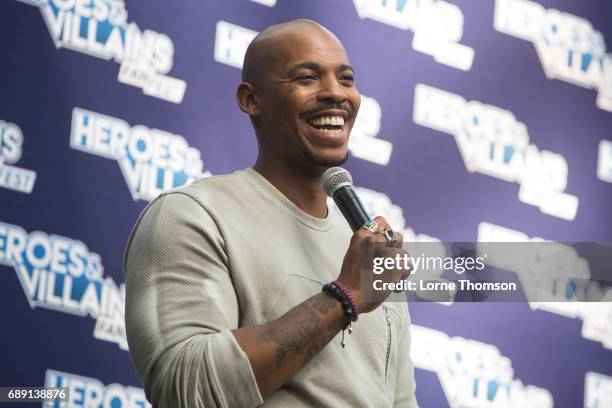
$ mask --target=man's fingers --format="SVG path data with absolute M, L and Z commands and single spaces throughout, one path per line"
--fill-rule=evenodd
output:
M 378 216 L 374 218 L 374 220 L 378 226 L 378 231 L 381 232 L 388 229 L 392 229 L 391 228 L 389 224 L 385 218 L 381 216 Z
M 388 246 L 396 247 L 397 248 L 401 248 L 403 244 L 403 236 L 401 233 L 394 231 L 390 224 L 389 224 L 385 218 L 381 216 L 374 217 L 374 221 L 378 224 L 378 234 L 375 235 L 381 235 L 388 244 Z
M 388 242 L 388 246 L 398 248 L 402 248 L 403 246 L 403 236 L 401 233 L 397 232 L 395 232 L 395 239 L 394 241 L 390 241 Z
M 387 244 L 387 239 L 383 236 L 385 235 L 378 233 L 380 234 L 371 234 L 370 236 L 366 237 L 366 243 L 371 245 L 375 245 L 378 247 L 375 249 L 382 249 L 382 247 L 386 247 L 385 246 L 380 244 Z
M 378 233 L 375 233 L 364 227 L 359 228 L 353 235 L 352 239 L 360 241 L 365 240 L 368 236 L 377 235 L 384 230 L 389 228 L 389 225 L 384 217 L 380 216 L 376 216 L 373 220 L 376 224 L 376 228 Z

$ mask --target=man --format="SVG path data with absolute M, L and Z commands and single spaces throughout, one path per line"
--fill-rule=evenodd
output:
M 249 46 L 244 60 L 243 81 L 236 90 L 239 107 L 251 117 L 260 150 L 254 168 L 198 181 L 187 187 L 162 194 L 148 206 L 138 221 L 127 246 L 124 266 L 126 278 L 126 325 L 131 354 L 150 401 L 158 407 L 311 407 L 415 407 L 413 367 L 409 357 L 410 339 L 406 303 L 383 304 L 388 292 L 375 299 L 364 297 L 359 276 L 364 243 L 387 242 L 383 235 L 362 228 L 353 235 L 345 222 L 334 209 L 328 212 L 327 201 L 319 184 L 323 171 L 346 161 L 348 137 L 359 108 L 360 97 L 354 83 L 354 74 L 342 45 L 334 35 L 313 21 L 297 20 L 264 29 Z M 346 307 L 328 292 L 322 292 L 322 285 L 336 279 L 343 283 L 360 312 L 351 335 L 343 330 L 351 320 Z M 380 276 L 387 281 L 397 281 L 402 277 L 392 272 Z M 380 228 L 392 229 L 382 217 L 375 218 Z M 347 347 L 342 347 L 340 337 L 346 336 Z

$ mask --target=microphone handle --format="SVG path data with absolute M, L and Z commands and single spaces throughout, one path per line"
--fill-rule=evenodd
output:
M 363 226 L 367 222 L 372 221 L 362 204 L 355 191 L 349 186 L 342 186 L 336 190 L 333 195 L 334 201 L 349 224 L 353 232 L 354 232 Z

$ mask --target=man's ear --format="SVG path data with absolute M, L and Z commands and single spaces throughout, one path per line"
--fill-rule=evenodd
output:
M 247 82 L 241 82 L 237 89 L 236 96 L 237 101 L 239 106 L 242 111 L 246 113 L 250 116 L 255 117 L 259 115 L 261 111 L 261 107 L 260 98 L 255 87 L 251 83 Z

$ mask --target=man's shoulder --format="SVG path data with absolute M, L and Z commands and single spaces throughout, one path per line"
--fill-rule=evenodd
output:
M 127 249 L 131 244 L 132 238 L 138 229 L 143 228 L 150 233 L 154 231 L 164 234 L 166 230 L 174 230 L 179 225 L 186 225 L 203 230 L 214 231 L 220 214 L 246 200 L 237 200 L 249 187 L 249 170 L 241 170 L 230 174 L 204 177 L 188 185 L 181 187 L 164 191 L 148 204 L 142 211 L 133 229 L 129 239 Z
M 162 218 L 168 220 L 173 219 L 190 220 L 197 219 L 201 221 L 205 218 L 216 218 L 219 214 L 250 201 L 241 198 L 244 194 L 249 195 L 251 172 L 247 169 L 224 175 L 219 175 L 204 177 L 189 184 L 181 187 L 167 190 L 162 192 L 143 209 L 136 223 L 136 227 L 143 221 L 147 222 L 159 223 Z
M 251 169 L 239 170 L 229 174 L 209 176 L 203 177 L 188 185 L 166 191 L 160 194 L 160 197 L 170 196 L 178 194 L 188 196 L 194 200 L 201 204 L 214 204 L 228 200 L 235 200 L 239 195 L 243 194 L 249 189 Z

